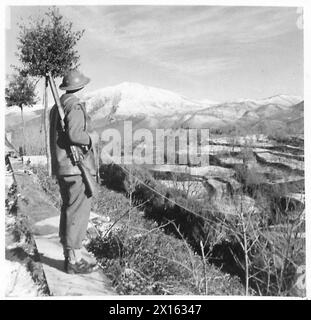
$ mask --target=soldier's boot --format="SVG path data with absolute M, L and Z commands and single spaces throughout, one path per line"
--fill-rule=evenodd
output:
M 64 250 L 65 259 L 64 266 L 65 272 L 69 274 L 87 274 L 96 271 L 98 268 L 96 264 L 97 263 L 92 263 L 87 261 L 82 257 L 81 250 L 66 249 L 67 250 Z

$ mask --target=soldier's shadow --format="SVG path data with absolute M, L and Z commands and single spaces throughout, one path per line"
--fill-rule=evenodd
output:
M 41 254 L 40 257 L 40 259 L 41 263 L 47 265 L 60 271 L 65 272 L 64 267 L 64 260 L 58 260 L 47 257 Z

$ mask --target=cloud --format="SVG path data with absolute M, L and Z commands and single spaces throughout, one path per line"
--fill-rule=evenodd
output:
M 192 61 L 190 63 L 185 58 L 183 61 L 177 60 L 178 61 L 171 60 L 173 61 L 168 61 L 157 59 L 156 63 L 172 71 L 177 71 L 184 74 L 193 75 L 199 76 L 207 74 L 211 74 L 225 70 L 229 70 L 235 68 L 237 64 L 237 58 L 208 58 L 204 59 L 202 58 L 201 60 L 197 59 Z
M 220 72 L 225 69 L 231 69 L 242 63 L 240 53 L 247 48 L 275 38 L 292 31 L 296 26 L 297 17 L 296 8 L 250 7 L 185 6 L 77 6 L 75 7 L 62 7 L 62 12 L 86 30 L 86 34 L 93 46 L 101 47 L 118 57 L 126 59 L 138 59 L 157 66 L 178 72 L 198 76 L 208 73 Z

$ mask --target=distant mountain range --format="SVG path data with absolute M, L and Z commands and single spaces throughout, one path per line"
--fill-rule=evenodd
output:
M 94 127 L 100 130 L 105 126 L 103 119 L 110 111 L 114 102 L 116 106 L 115 117 L 117 124 L 119 120 L 132 119 L 135 127 L 166 128 L 190 127 L 195 128 L 210 128 L 224 130 L 233 127 L 243 128 L 247 130 L 258 130 L 263 131 L 267 128 L 285 128 L 292 127 L 294 131 L 303 129 L 303 99 L 297 96 L 287 95 L 282 94 L 258 100 L 246 99 L 240 99 L 236 101 L 220 102 L 215 102 L 208 100 L 194 100 L 167 90 L 146 86 L 136 83 L 125 82 L 118 85 L 104 88 L 86 94 L 81 97 L 85 100 L 87 109 L 94 122 Z M 12 107 L 6 109 L 6 129 L 10 130 L 21 124 L 19 107 Z M 24 115 L 26 122 L 36 123 L 40 121 L 42 110 L 40 105 L 33 108 L 25 108 Z
M 202 101 L 190 99 L 169 91 L 152 87 L 145 86 L 135 83 L 129 83 L 125 82 L 113 87 L 109 87 L 95 91 L 84 96 L 88 110 L 94 121 L 96 127 L 100 128 L 103 118 L 109 111 L 111 107 L 111 101 L 114 99 L 119 102 L 115 115 L 117 119 L 132 119 L 137 127 L 166 128 L 188 127 L 199 128 L 227 129 L 234 126 L 242 127 L 247 131 L 251 129 L 255 130 L 265 131 L 265 127 L 271 127 L 280 128 L 283 126 L 288 126 L 288 123 L 300 129 L 303 127 L 303 101 L 301 97 L 281 94 L 259 100 L 245 99 L 241 99 L 234 101 L 218 103 L 207 100 Z

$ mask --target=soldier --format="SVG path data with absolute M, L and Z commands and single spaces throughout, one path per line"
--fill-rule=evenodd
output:
M 87 122 L 88 117 L 86 112 L 84 103 L 79 100 L 74 94 L 88 84 L 90 80 L 77 70 L 71 70 L 65 74 L 63 81 L 59 88 L 66 91 L 60 98 L 65 114 L 65 133 L 61 129 L 59 113 L 56 105 L 53 106 L 50 113 L 50 140 L 52 171 L 52 175 L 56 176 L 59 184 L 62 201 L 59 229 L 59 233 L 60 241 L 63 246 L 65 261 L 64 265 L 66 273 L 87 273 L 91 272 L 96 268 L 95 263 L 85 260 L 82 255 L 82 242 L 85 238 L 91 207 L 91 197 L 86 194 L 85 187 L 79 168 L 73 163 L 68 152 L 68 146 L 73 145 L 78 146 L 80 151 L 83 153 L 84 163 L 92 175 L 96 175 L 96 169 L 91 137 L 87 130 Z

